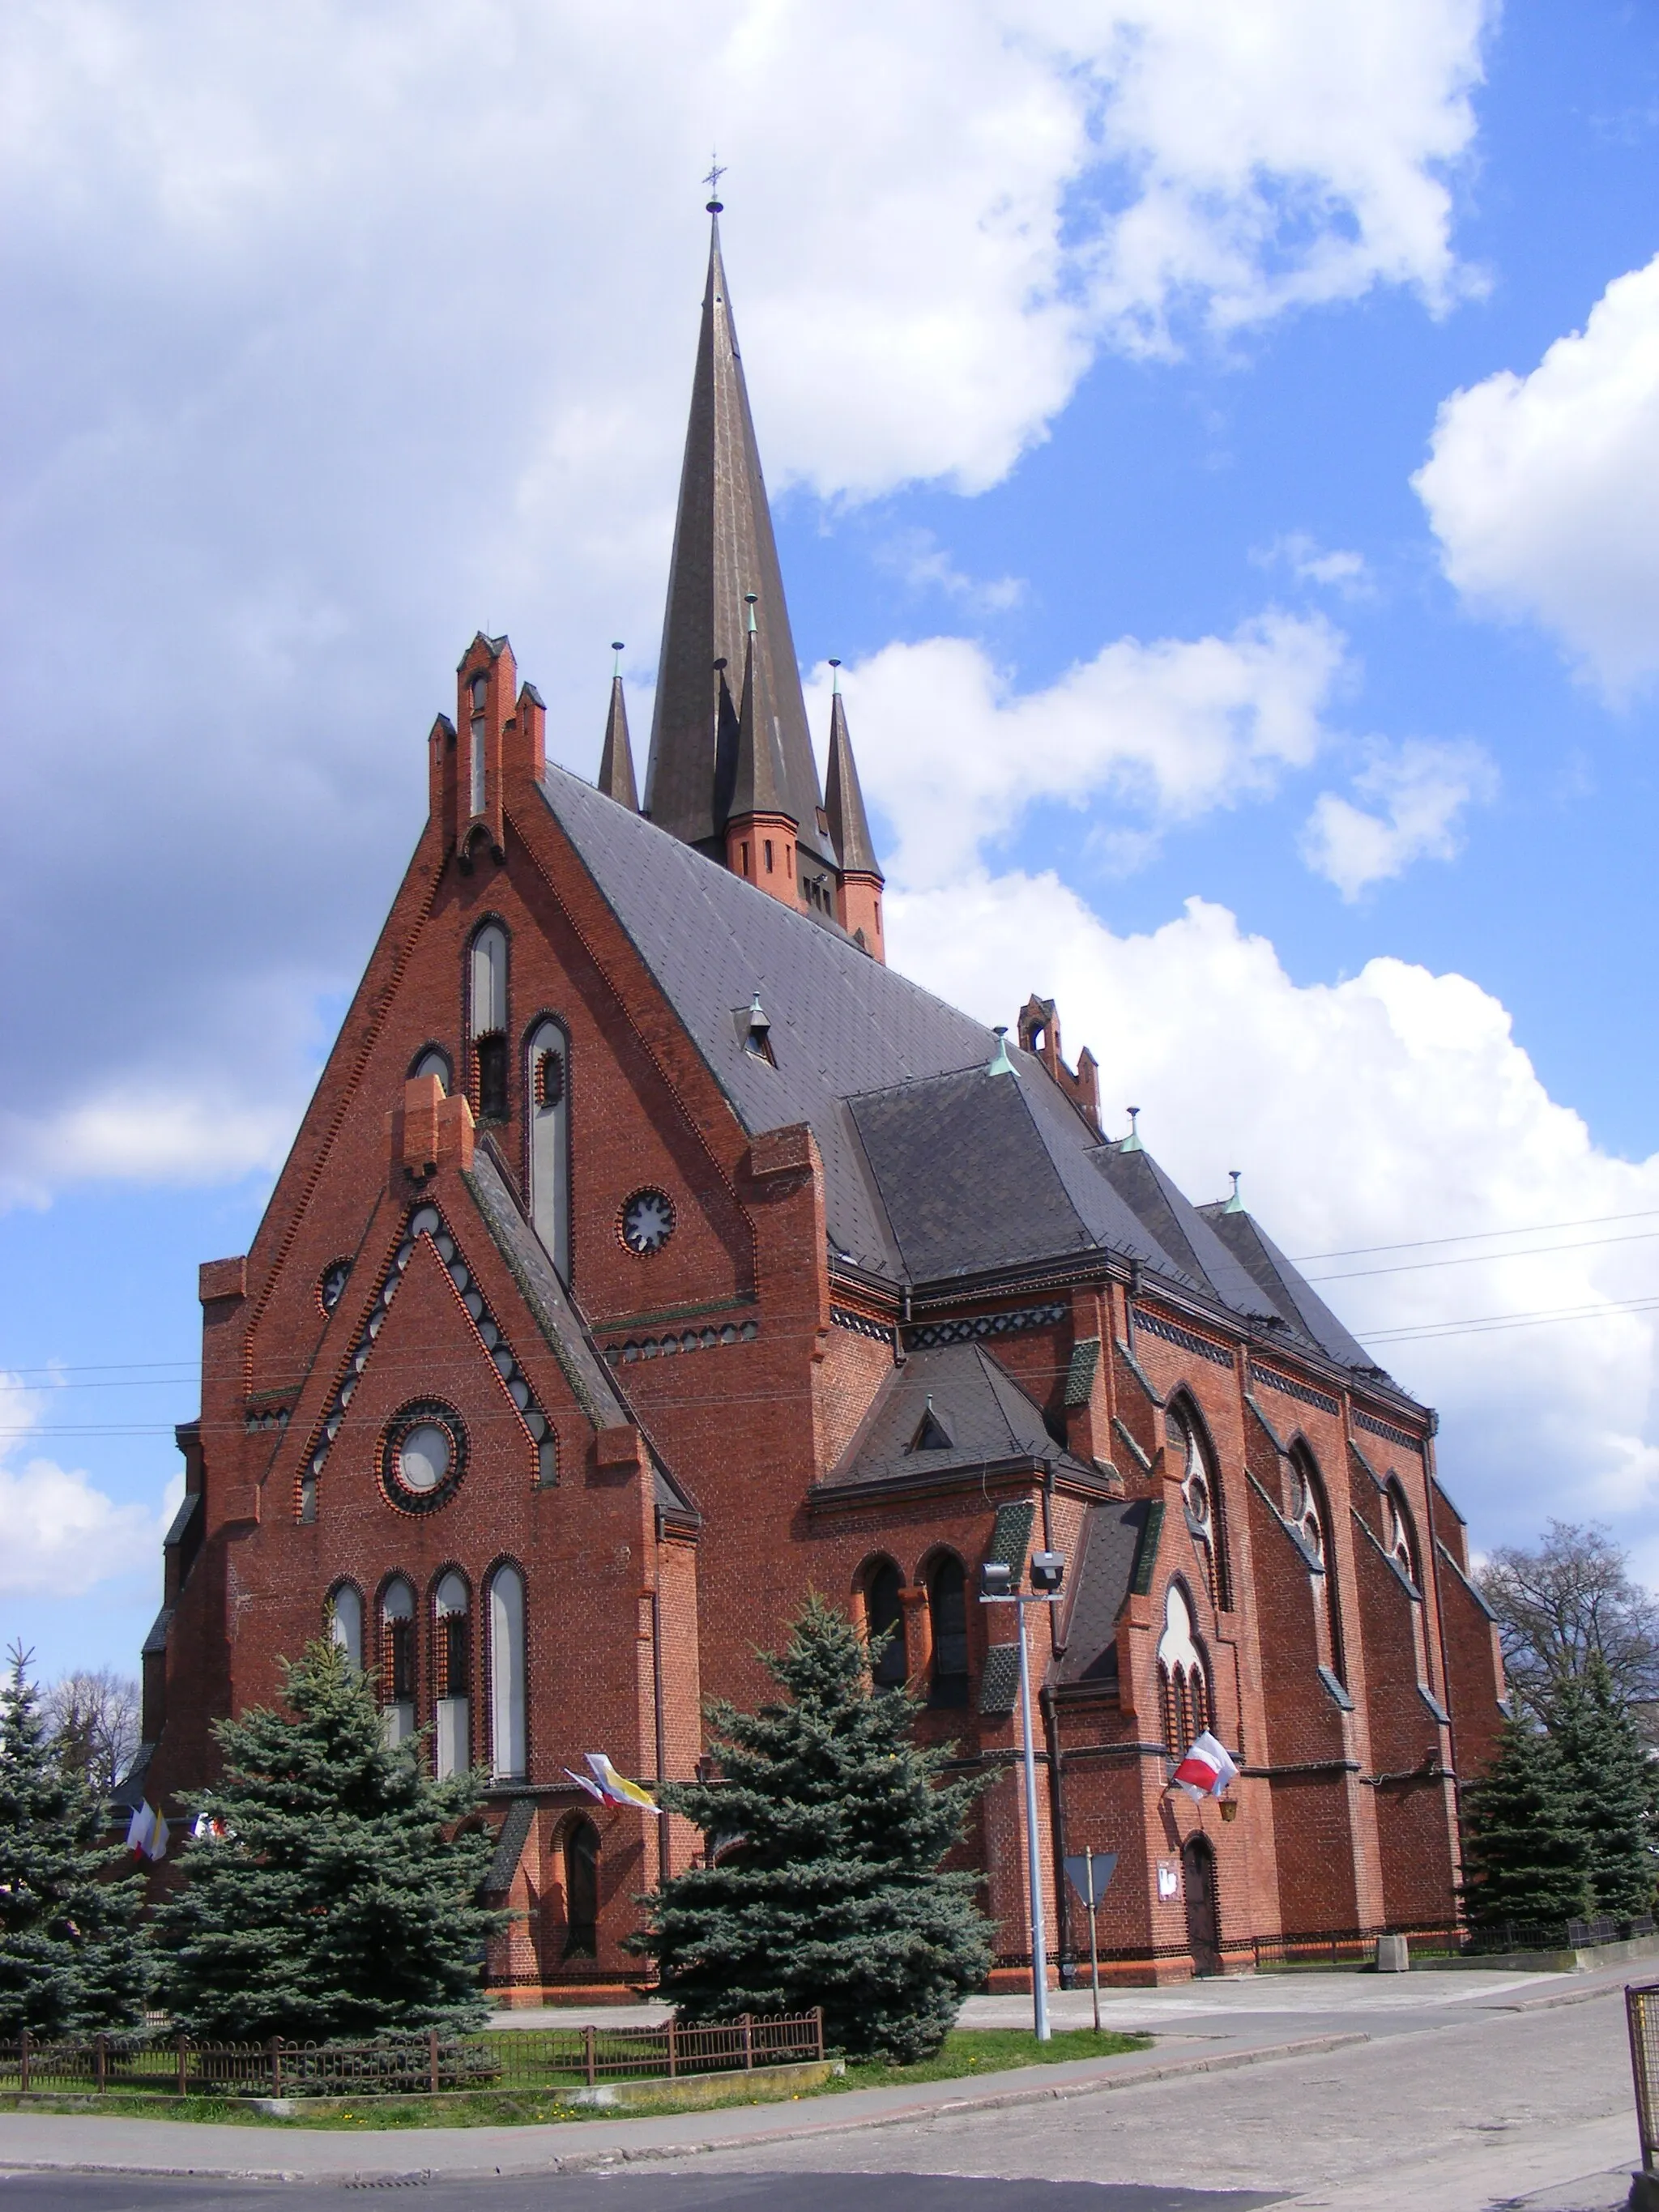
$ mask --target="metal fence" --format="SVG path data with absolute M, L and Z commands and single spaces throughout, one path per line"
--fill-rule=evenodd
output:
M 1629 1920 L 1604 1917 L 1547 1922 L 1523 1922 L 1507 1919 L 1480 1924 L 1470 1931 L 1468 1947 L 1472 1952 L 1485 1954 L 1574 1948 L 1652 1936 L 1656 1927 L 1651 1915 Z
M 27 2036 L 0 2046 L 0 2094 L 46 2095 L 137 2093 L 178 2096 L 259 2096 L 439 2094 L 460 2090 L 546 2093 L 612 2080 L 681 2077 L 823 2058 L 823 2009 L 793 2015 L 744 2015 L 727 2022 L 638 2027 L 487 2031 L 473 2035 L 427 2034 L 354 2043 L 207 2044 L 188 2039 L 100 2037 L 77 2041 L 38 2041 Z

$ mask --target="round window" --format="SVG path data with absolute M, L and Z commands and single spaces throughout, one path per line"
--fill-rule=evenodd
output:
M 318 1285 L 319 1299 L 325 1314 L 331 1314 L 340 1301 L 351 1271 L 349 1260 L 341 1259 L 333 1262 L 324 1271 Z
M 459 1415 L 442 1403 L 422 1400 L 404 1407 L 388 1426 L 382 1443 L 381 1484 L 391 1502 L 407 1510 L 424 1511 L 444 1503 L 453 1492 L 465 1468 L 465 1434 Z
M 647 1188 L 635 1193 L 624 1202 L 619 1224 L 622 1240 L 628 1249 L 639 1256 L 649 1255 L 661 1249 L 673 1232 L 675 1215 L 672 1200 L 659 1189 Z

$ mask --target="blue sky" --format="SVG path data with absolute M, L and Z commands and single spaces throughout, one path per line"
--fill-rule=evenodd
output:
M 9 577 L 8 1065 L 0 1071 L 0 1370 L 13 1377 L 0 1462 L 0 1628 L 34 1644 L 43 1668 L 131 1661 L 155 1604 L 174 1422 L 193 1411 L 197 1261 L 242 1249 L 420 823 L 423 734 L 474 628 L 504 629 L 550 705 L 554 750 L 592 772 L 613 635 L 626 637 L 635 732 L 643 742 L 705 244 L 697 175 L 719 135 L 728 267 L 817 729 L 834 653 L 891 868 L 896 962 L 993 1019 L 1041 988 L 1195 1198 L 1239 1167 L 1263 1224 L 1293 1253 L 1403 1248 L 1308 1268 L 1402 1382 L 1443 1408 L 1442 1468 L 1481 1544 L 1529 1539 L 1549 1514 L 1606 1519 L 1659 1581 L 1652 1297 L 1659 1296 L 1659 1073 L 1651 951 L 1659 568 L 1659 26 L 1647 9 L 1406 0 L 1392 10 L 1266 0 L 1215 21 L 1195 1 L 638 9 L 633 40 L 531 0 L 230 14 L 162 1 L 15 10 L 0 37 L 9 231 Z

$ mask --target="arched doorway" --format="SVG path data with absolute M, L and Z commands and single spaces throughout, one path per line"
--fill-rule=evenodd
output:
M 585 1818 L 578 1818 L 567 1831 L 562 1844 L 568 1934 L 562 1955 L 563 1961 L 577 1956 L 597 1957 L 599 1838 L 595 1826 Z
M 1182 1881 L 1188 1944 L 1196 1974 L 1213 1975 L 1220 1972 L 1219 1932 L 1214 1851 L 1206 1837 L 1190 1837 L 1182 1848 Z

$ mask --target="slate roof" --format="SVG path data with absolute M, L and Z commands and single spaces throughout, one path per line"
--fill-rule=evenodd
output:
M 1149 1515 L 1150 1501 L 1145 1499 L 1097 1504 L 1089 1509 L 1073 1575 L 1073 1595 L 1066 1630 L 1066 1650 L 1053 1679 L 1060 1689 L 1115 1686 L 1119 1675 L 1115 1640 L 1117 1619 L 1127 1595 Z
M 1247 1215 L 1193 1207 L 1147 1152 L 1103 1143 L 1035 1058 L 1010 1044 L 1012 1075 L 988 1073 L 998 1041 L 992 1030 L 869 957 L 837 927 L 782 903 L 563 769 L 550 767 L 542 787 L 547 803 L 750 1133 L 804 1121 L 812 1127 L 824 1160 L 827 1231 L 836 1255 L 894 1284 L 948 1281 L 1101 1248 L 1141 1262 L 1147 1276 L 1214 1303 L 1255 1325 L 1279 1322 L 1290 1340 L 1370 1376 L 1381 1370 Z M 775 1065 L 744 1048 L 742 1018 L 757 992 L 768 1018 Z
M 914 1352 L 884 1380 L 867 1415 L 826 1482 L 834 1485 L 988 1466 L 1026 1458 L 1088 1474 L 1048 1433 L 1040 1408 L 991 1355 L 977 1344 L 959 1344 Z M 942 1431 L 946 1442 L 918 1447 L 918 1439 Z

